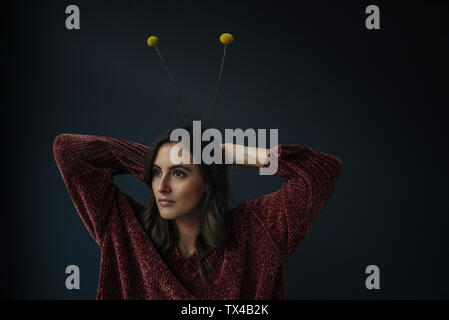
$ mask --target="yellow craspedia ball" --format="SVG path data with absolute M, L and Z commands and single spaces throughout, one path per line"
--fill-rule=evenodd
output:
M 147 40 L 147 43 L 149 47 L 152 47 L 157 45 L 159 40 L 158 37 L 154 36 L 150 36 Z
M 228 45 L 232 43 L 233 43 L 234 39 L 234 38 L 231 34 L 227 33 L 223 33 L 220 37 L 220 42 L 226 45 Z

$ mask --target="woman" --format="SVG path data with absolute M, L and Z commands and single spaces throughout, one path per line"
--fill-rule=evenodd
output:
M 317 215 L 323 208 L 334 188 L 341 169 L 341 161 L 337 157 L 316 151 L 304 146 L 281 144 L 271 149 L 259 150 L 253 147 L 244 147 L 244 153 L 234 153 L 232 162 L 258 167 L 268 167 L 275 157 L 278 164 L 276 174 L 284 179 L 283 186 L 277 191 L 256 199 L 243 201 L 235 208 L 228 210 L 228 185 L 225 165 L 185 162 L 175 165 L 170 160 L 170 151 L 176 142 L 170 141 L 170 130 L 153 142 L 152 147 L 108 137 L 72 134 L 60 134 L 55 139 L 53 147 L 55 159 L 72 200 L 86 227 L 101 249 L 101 260 L 97 299 L 285 299 L 285 262 L 305 237 Z M 132 173 L 150 187 L 148 207 L 144 207 L 117 187 L 113 182 L 114 175 Z M 222 144 L 223 156 L 228 157 L 235 144 Z M 255 159 L 258 151 L 265 155 L 264 159 Z

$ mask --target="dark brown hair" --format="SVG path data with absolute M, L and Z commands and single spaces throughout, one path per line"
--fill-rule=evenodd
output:
M 208 258 L 211 252 L 216 248 L 222 248 L 228 245 L 232 238 L 231 225 L 231 213 L 228 207 L 229 184 L 226 164 L 206 164 L 202 162 L 198 164 L 202 177 L 206 185 L 206 191 L 200 204 L 201 230 L 195 244 L 195 253 L 199 261 L 199 272 L 204 282 L 204 270 L 211 272 L 213 268 Z M 138 217 L 141 224 L 147 234 L 155 246 L 162 254 L 166 253 L 170 246 L 178 241 L 179 235 L 176 225 L 173 220 L 168 220 L 161 217 L 152 188 L 153 166 L 159 148 L 165 143 L 176 142 L 169 139 L 173 129 L 167 131 L 157 138 L 150 147 L 150 151 L 147 155 L 145 162 L 145 176 L 144 181 L 150 187 L 148 207 L 143 210 Z M 193 155 L 193 131 L 190 125 L 182 127 L 190 134 L 190 151 Z M 208 143 L 201 141 L 202 148 Z M 203 132 L 207 128 L 201 129 L 201 137 Z

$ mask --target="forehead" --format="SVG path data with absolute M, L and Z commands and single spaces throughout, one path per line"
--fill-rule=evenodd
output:
M 173 149 L 177 143 L 175 142 L 166 143 L 161 146 L 158 151 L 154 161 L 154 165 L 161 167 L 169 167 L 177 164 L 181 164 L 187 167 L 192 168 L 197 167 L 193 162 L 193 156 L 187 149 L 179 150 L 178 155 L 181 159 L 182 154 L 186 152 L 188 161 L 186 159 L 182 159 L 180 163 L 175 161 L 177 160 L 174 157 L 172 160 L 171 156 L 172 148 L 175 156 L 177 150 Z

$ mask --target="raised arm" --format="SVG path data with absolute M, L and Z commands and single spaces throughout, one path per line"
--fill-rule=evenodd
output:
M 114 175 L 131 173 L 143 182 L 144 177 L 144 163 L 149 147 L 138 143 L 125 141 L 110 137 L 74 134 L 59 134 L 55 139 L 53 145 L 53 152 L 57 165 L 70 196 L 79 214 L 89 232 L 96 242 L 100 244 L 107 219 L 116 198 L 121 191 L 114 183 L 113 179 Z
M 308 147 L 296 145 L 287 145 L 281 144 L 270 149 L 263 165 L 268 168 L 270 161 L 276 159 L 278 163 L 276 174 L 284 179 L 282 187 L 278 190 L 272 193 L 253 200 L 244 201 L 241 205 L 252 212 L 265 231 L 269 233 L 275 244 L 283 255 L 288 258 L 305 237 L 309 231 L 313 222 L 326 203 L 335 187 L 337 179 L 341 172 L 342 164 L 340 159 L 335 156 L 316 151 Z

